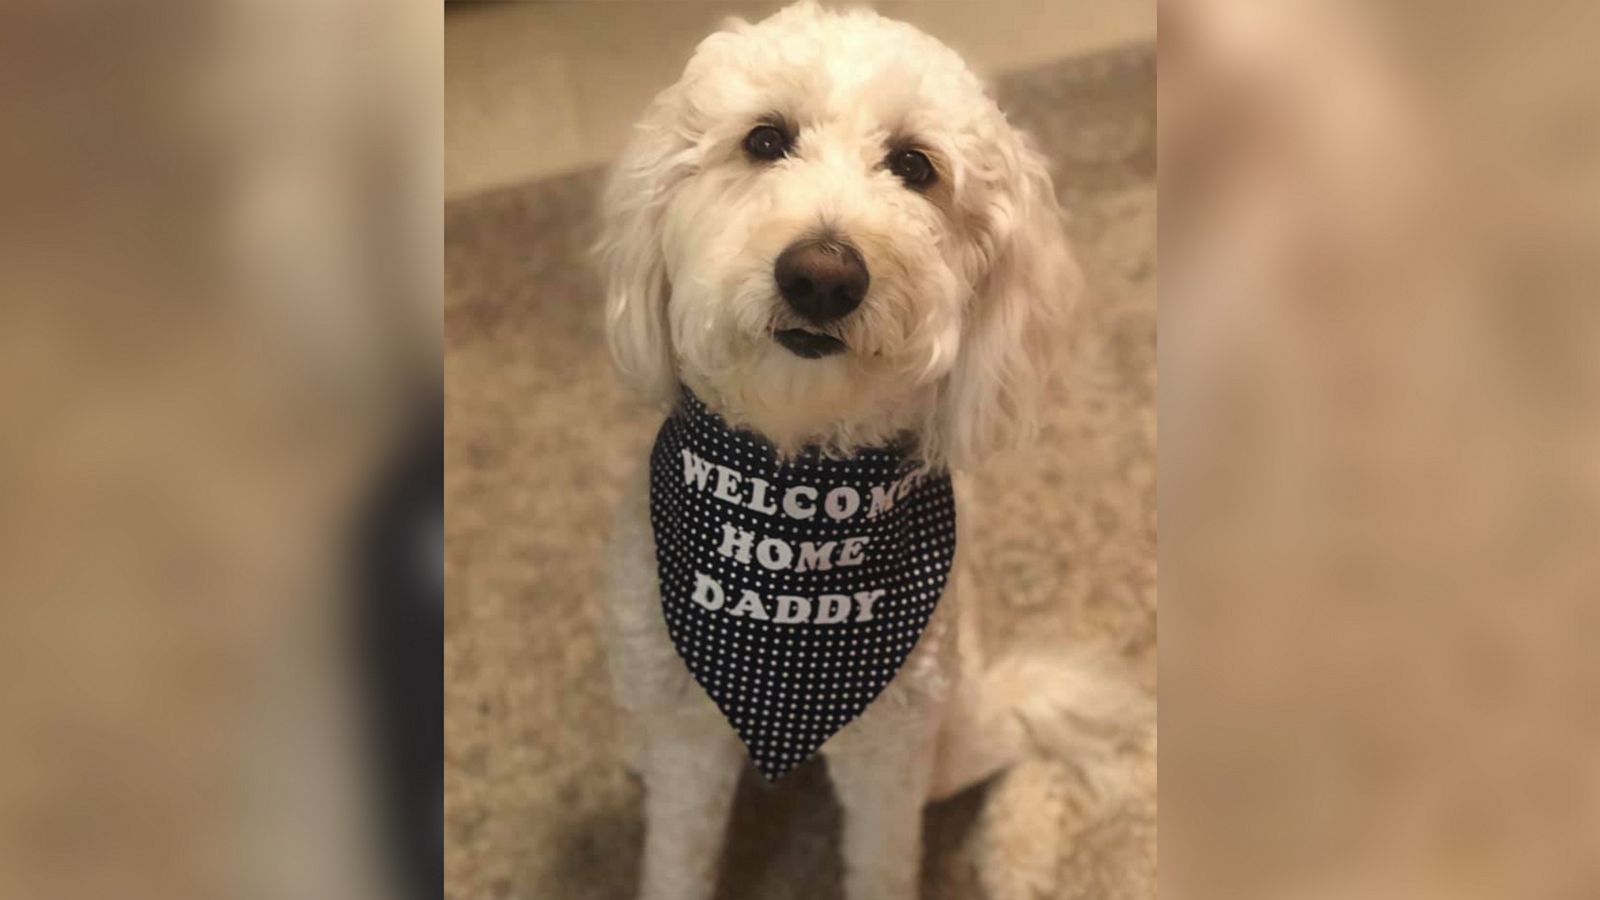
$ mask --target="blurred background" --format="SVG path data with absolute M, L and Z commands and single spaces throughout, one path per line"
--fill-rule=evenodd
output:
M 440 374 L 441 12 L 436 4 L 325 0 L 57 4 L 25 1 L 0 7 L 0 204 L 0 711 L 0 896 L 16 898 L 438 897 L 440 890 Z
M 1409 899 L 1600 897 L 1600 418 L 1600 70 L 1593 58 L 1600 8 L 1591 3 L 1162 0 L 1160 47 L 1161 333 L 1162 897 Z
M 454 4 L 446 9 L 445 295 L 446 443 L 446 885 L 450 898 L 629 898 L 636 891 L 640 789 L 627 769 L 628 725 L 613 708 L 599 620 L 602 548 L 622 482 L 645 458 L 661 417 L 627 398 L 613 375 L 602 337 L 600 281 L 588 254 L 602 174 L 651 96 L 674 82 L 696 43 L 731 14 L 755 19 L 780 7 L 776 2 Z M 994 462 L 960 513 L 971 531 L 974 584 L 987 611 L 988 650 L 1104 646 L 1146 693 L 1155 689 L 1155 4 L 1122 0 L 875 3 L 952 45 L 989 81 L 1001 106 L 1048 154 L 1090 287 L 1076 322 L 1057 337 L 1071 370 L 1068 388 L 1053 398 L 1041 446 Z M 1154 746 L 1119 763 L 1118 789 L 1099 796 L 1072 766 L 1041 766 L 990 792 L 966 795 L 929 812 L 925 898 L 1005 897 L 981 889 L 979 868 L 1015 898 L 1148 898 L 1154 895 Z M 811 900 L 838 896 L 837 821 L 823 766 L 811 763 L 768 792 L 744 785 L 722 881 L 724 897 Z M 1030 853 L 1047 884 L 1007 884 L 1016 853 Z

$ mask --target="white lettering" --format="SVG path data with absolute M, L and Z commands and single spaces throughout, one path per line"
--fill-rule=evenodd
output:
M 698 488 L 704 491 L 712 465 L 686 448 L 682 452 L 684 463 L 684 478 L 685 484 L 693 484 Z
M 742 499 L 739 492 L 739 485 L 740 473 L 726 466 L 716 465 L 717 477 L 714 494 L 719 499 L 736 504 L 742 504 Z
M 723 540 L 718 550 L 720 554 L 726 557 L 735 559 L 742 564 L 748 565 L 751 560 L 751 550 L 755 537 L 754 533 L 727 523 L 722 523 Z
M 777 507 L 770 502 L 767 497 L 767 492 L 770 486 L 767 482 L 758 477 L 750 476 L 749 480 L 752 486 L 752 493 L 749 508 L 760 513 L 771 515 L 777 513 Z
M 715 611 L 721 608 L 725 602 L 725 595 L 720 585 L 714 580 L 703 573 L 696 572 L 696 580 L 692 600 L 708 610 Z
M 837 594 L 824 594 L 819 597 L 819 604 L 815 624 L 834 624 L 844 621 L 849 615 L 851 608 L 851 598 L 845 595 Z
M 868 518 L 874 518 L 891 510 L 896 502 L 896 484 L 892 483 L 884 486 L 874 485 L 870 487 L 870 506 L 868 514 Z
M 718 499 L 766 515 L 776 515 L 780 509 L 785 516 L 800 521 L 815 519 L 819 498 L 827 516 L 837 521 L 849 519 L 862 509 L 863 494 L 854 487 L 843 485 L 828 490 L 825 495 L 814 486 L 796 485 L 783 490 L 781 498 L 774 498 L 773 484 L 761 478 L 746 475 L 731 467 L 713 463 L 685 448 L 680 451 L 684 466 L 684 484 L 702 491 L 709 491 Z M 873 518 L 889 512 L 907 493 L 915 478 L 914 474 L 894 484 L 871 486 L 868 517 Z M 747 482 L 749 486 L 748 496 L 744 488 Z
M 861 502 L 859 493 L 852 488 L 845 486 L 833 488 L 827 495 L 824 502 L 824 506 L 827 513 L 831 518 L 840 521 L 848 518 L 858 510 Z
M 784 513 L 791 518 L 802 520 L 810 520 L 816 512 L 814 502 L 817 496 L 817 489 L 807 486 L 797 486 L 789 489 L 785 492 L 782 502 Z M 797 501 L 800 496 L 808 497 L 813 505 L 803 506 Z
M 864 562 L 864 547 L 870 541 L 870 536 L 857 536 L 844 539 L 842 549 L 837 562 L 841 566 L 850 566 L 859 565 Z
M 806 623 L 820 625 L 833 625 L 849 620 L 854 611 L 854 622 L 868 622 L 877 619 L 875 604 L 887 594 L 886 588 L 856 592 L 852 595 L 838 594 L 822 594 L 814 601 L 806 597 L 785 595 L 769 598 L 777 603 L 775 614 L 755 590 L 742 589 L 737 603 L 727 609 L 725 590 L 716 580 L 702 572 L 695 572 L 695 586 L 690 599 L 698 605 L 710 611 L 723 611 L 730 616 L 786 624 Z
M 752 618 L 767 621 L 770 617 L 761 602 L 756 592 L 746 589 L 742 593 L 739 603 L 729 611 L 729 615 L 740 617 L 748 615 Z
M 854 598 L 860 609 L 855 622 L 874 621 L 873 606 L 886 592 L 885 588 L 871 591 L 855 592 Z
M 756 557 L 763 567 L 775 571 L 788 568 L 793 558 L 793 553 L 787 543 L 777 539 L 765 538 L 756 546 Z
M 773 621 L 780 624 L 790 624 L 803 621 L 809 617 L 811 612 L 811 603 L 807 598 L 795 596 L 781 595 L 777 598 L 779 604 L 777 614 Z
M 833 541 L 824 542 L 819 545 L 809 541 L 801 542 L 798 561 L 795 566 L 795 572 L 816 571 L 829 571 L 832 567 L 832 555 L 835 545 Z

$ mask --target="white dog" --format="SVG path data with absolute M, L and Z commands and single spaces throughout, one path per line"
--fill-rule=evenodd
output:
M 1081 285 L 1044 160 L 1012 126 L 954 52 L 916 29 L 866 11 L 834 12 L 803 2 L 754 25 L 736 21 L 701 42 L 680 80 L 652 103 L 608 186 L 600 251 L 607 272 L 609 345 L 626 383 L 668 409 L 688 390 L 731 425 L 759 434 L 785 454 L 814 446 L 835 457 L 900 440 L 927 470 L 962 469 L 1029 434 L 1047 374 L 1046 356 Z M 852 900 L 905 900 L 917 894 L 922 806 L 1011 764 L 1052 727 L 1069 729 L 1097 689 L 1055 662 L 1013 660 L 983 672 L 960 605 L 958 571 L 899 673 L 867 710 L 821 746 L 844 811 L 845 894 Z M 747 762 L 738 737 L 675 650 L 664 619 L 647 480 L 641 473 L 621 505 L 608 563 L 612 664 L 619 700 L 640 722 L 647 826 L 642 895 L 653 900 L 698 900 L 712 896 L 729 805 Z

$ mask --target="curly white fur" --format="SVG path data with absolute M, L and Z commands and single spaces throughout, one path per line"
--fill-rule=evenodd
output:
M 679 80 L 650 105 L 608 187 L 600 252 L 608 275 L 607 314 L 610 348 L 626 382 L 664 407 L 685 384 L 724 418 L 762 433 L 783 449 L 816 443 L 840 452 L 910 433 L 924 462 L 960 470 L 1031 433 L 1048 371 L 1047 352 L 1080 285 L 1045 162 L 999 110 L 955 53 L 925 34 L 867 11 L 832 12 L 806 1 L 756 24 L 734 21 L 702 42 Z M 1083 677 L 1064 665 L 1029 667 L 1035 696 L 1023 698 L 1014 677 L 985 677 L 953 587 L 913 653 L 882 697 L 822 749 L 845 810 L 846 893 L 853 900 L 907 900 L 916 890 L 922 806 L 931 794 L 951 792 L 1016 760 L 1038 736 L 1063 733 L 1029 717 L 1057 715 L 1082 693 Z M 728 806 L 744 763 L 738 740 L 674 653 L 661 613 L 643 470 L 621 507 L 610 553 L 608 608 L 618 698 L 640 721 L 648 818 L 642 896 L 656 900 L 694 900 L 711 896 Z M 790 242 L 825 229 L 857 246 L 872 277 L 859 309 L 826 329 L 847 351 L 821 359 L 800 358 L 773 340 L 774 331 L 799 326 L 774 286 L 774 260 Z M 750 129 L 776 117 L 794 129 L 793 153 L 770 164 L 751 161 L 741 147 Z M 927 153 L 937 180 L 922 190 L 910 189 L 884 165 L 890 148 L 910 143 Z
M 1046 350 L 1079 281 L 1044 160 L 1007 120 L 953 51 L 912 27 L 860 10 L 837 14 L 803 2 L 754 25 L 737 22 L 702 41 L 679 82 L 660 94 L 645 113 L 607 191 L 602 255 L 610 278 L 607 302 L 610 347 L 625 380 L 654 401 L 669 402 L 680 380 L 730 419 L 755 428 L 786 447 L 816 441 L 846 449 L 910 429 L 919 435 L 928 460 L 963 467 L 1032 430 L 1037 393 L 1046 378 Z M 858 246 L 873 277 L 862 307 L 836 328 L 851 352 L 823 360 L 798 359 L 771 340 L 773 330 L 794 324 L 775 292 L 773 260 L 791 241 L 821 228 L 833 228 Z M 741 151 L 742 137 L 765 117 L 777 115 L 797 126 L 795 153 L 772 166 L 752 165 Z M 938 182 L 926 192 L 909 191 L 883 164 L 891 140 L 915 142 L 938 169 Z

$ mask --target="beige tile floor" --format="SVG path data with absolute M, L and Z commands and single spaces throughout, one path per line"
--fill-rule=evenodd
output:
M 563 1 L 451 5 L 446 14 L 445 197 L 457 197 L 603 163 L 618 151 L 634 118 L 653 94 L 673 80 L 696 43 L 726 16 L 758 17 L 784 5 L 766 0 L 567 0 Z M 922 28 L 959 50 L 977 71 L 990 77 L 1097 50 L 1154 39 L 1156 27 L 1155 0 L 881 0 L 865 4 Z

